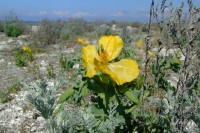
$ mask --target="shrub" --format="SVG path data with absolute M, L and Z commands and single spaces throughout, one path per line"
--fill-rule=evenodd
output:
M 95 29 L 98 39 L 99 38 L 104 35 L 112 35 L 113 33 L 112 29 L 109 27 L 105 25 L 100 27 L 99 27 Z
M 0 90 L 0 103 L 5 103 L 12 100 L 13 99 L 11 95 L 9 94 L 14 93 L 16 93 L 21 90 L 21 86 L 22 87 L 20 83 L 19 82 L 18 80 L 16 83 L 9 87 L 8 86 L 6 90 Z
M 0 21 L 0 32 L 4 32 L 4 29 L 3 22 Z
M 111 26 L 117 24 L 118 23 L 114 20 L 112 20 L 106 24 L 110 27 L 113 27 Z
M 123 40 L 126 47 L 127 46 L 131 44 L 133 40 L 133 36 L 131 31 L 127 28 L 123 28 L 121 34 L 120 32 L 120 36 Z
M 145 70 L 144 74 L 145 78 L 143 85 L 143 91 L 152 90 L 151 97 L 144 103 L 144 107 L 141 111 L 140 117 L 137 110 L 132 110 L 136 120 L 137 119 L 141 121 L 136 122 L 138 125 L 138 129 L 140 128 L 142 133 L 147 129 L 152 129 L 148 131 L 165 132 L 199 132 L 200 122 L 200 118 L 199 114 L 200 108 L 200 100 L 199 98 L 200 94 L 198 88 L 200 88 L 199 79 L 200 76 L 198 63 L 200 63 L 199 56 L 200 45 L 199 44 L 200 42 L 194 40 L 200 35 L 198 32 L 199 28 L 198 23 L 200 22 L 198 16 L 199 12 L 200 12 L 199 8 L 193 7 L 191 0 L 188 0 L 189 10 L 189 18 L 183 17 L 182 13 L 183 9 L 183 2 L 179 7 L 174 10 L 171 2 L 169 6 L 165 4 L 166 0 L 162 0 L 161 9 L 160 7 L 161 15 L 160 19 L 158 14 L 159 14 L 157 6 L 155 8 L 153 0 L 152 1 L 152 5 L 150 11 L 150 23 L 143 28 L 147 34 L 145 38 L 146 54 L 144 62 Z M 155 35 L 157 31 L 154 30 L 151 23 L 154 18 L 159 29 L 159 34 L 156 40 L 158 44 L 156 48 L 156 53 L 155 57 L 149 54 L 150 50 L 154 48 L 155 40 Z M 152 120 L 159 120 L 155 123 L 153 122 L 145 122 L 151 118 L 147 113 L 147 110 L 152 110 L 149 106 L 154 107 L 153 110 L 154 110 L 159 109 L 158 114 L 160 113 L 164 119 L 156 118 L 156 116 L 152 117 Z M 170 11 L 167 18 L 165 16 L 165 7 L 168 7 Z M 140 127 L 140 123 L 145 123 Z M 179 53 L 180 50 L 181 56 Z M 144 119 L 144 121 L 140 120 Z
M 15 62 L 16 66 L 22 67 L 26 66 L 28 62 L 32 62 L 33 60 L 33 51 L 27 46 L 23 46 L 23 48 L 19 50 L 17 50 L 15 54 L 16 54 L 15 58 Z
M 130 24 L 132 25 L 131 26 L 135 28 L 139 28 L 140 26 L 140 22 L 134 22 Z
M 141 31 L 143 32 L 147 32 L 147 30 L 148 30 L 146 26 L 142 26 Z
M 39 38 L 40 41 L 42 45 L 47 46 L 45 45 L 54 44 L 58 41 L 59 37 L 60 39 L 61 31 L 66 24 L 65 22 L 60 20 L 54 21 L 50 21 L 47 19 L 45 19 L 41 21 L 39 30 L 38 31 L 36 34 L 36 37 L 34 38 Z
M 68 40 L 70 36 L 70 30 L 64 27 L 64 29 L 63 27 L 61 31 L 60 38 L 63 40 Z
M 92 23 L 96 29 L 96 27 L 99 27 L 104 24 L 106 23 L 106 22 L 100 19 L 95 20 L 93 23 Z
M 15 22 L 10 22 L 10 23 L 5 25 L 4 30 L 4 31 L 7 36 L 14 37 L 18 37 L 21 33 L 20 26 Z
M 124 22 L 126 21 L 122 22 L 118 22 L 117 25 L 119 28 L 123 28 L 121 29 L 128 27 L 126 26 L 131 26 L 131 23 L 129 22 Z
M 86 24 L 87 24 L 85 20 L 80 18 L 69 18 L 69 19 L 67 23 L 67 27 L 70 31 L 73 37 L 73 35 L 83 35 L 85 33 L 86 29 Z
M 87 23 L 85 27 L 85 31 L 86 33 L 90 33 L 94 31 L 94 25 L 90 23 Z
M 28 31 L 28 27 L 24 23 L 23 21 L 19 20 L 18 16 L 12 11 L 11 11 L 7 13 L 4 13 L 4 17 L 3 30 L 7 36 L 16 37 Z
M 87 31 L 87 32 L 91 32 L 93 29 L 93 27 L 91 25 L 87 24 L 86 23 L 83 19 L 75 18 L 70 18 L 67 22 L 59 20 L 55 21 L 50 21 L 47 19 L 42 20 L 40 24 L 40 27 L 38 31 L 35 35 L 35 38 L 39 38 L 41 44 L 44 46 L 51 44 L 53 44 L 57 43 L 60 39 L 62 40 L 66 40 L 70 39 L 72 40 L 76 38 L 76 36 L 81 35 Z

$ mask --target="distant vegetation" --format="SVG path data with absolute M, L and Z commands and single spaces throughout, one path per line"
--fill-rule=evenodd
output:
M 14 37 L 18 37 L 19 35 L 26 34 L 30 34 L 31 30 L 31 25 L 34 25 L 39 27 L 37 31 L 33 34 L 32 35 L 36 40 L 40 41 L 41 45 L 45 46 L 51 44 L 53 44 L 61 40 L 75 40 L 79 36 L 83 36 L 95 38 L 98 37 L 98 38 L 103 35 L 120 34 L 115 27 L 119 29 L 128 30 L 127 28 L 128 26 L 137 29 L 135 31 L 139 33 L 142 29 L 140 28 L 145 24 L 138 22 L 116 22 L 115 20 L 109 21 L 111 22 L 106 22 L 102 20 L 96 20 L 92 22 L 88 23 L 86 20 L 79 18 L 69 18 L 68 21 L 60 20 L 51 21 L 47 19 L 45 19 L 37 23 L 27 23 L 20 20 L 15 12 L 11 11 L 7 13 L 4 13 L 3 16 L 4 20 L 0 22 L 0 32 L 4 32 L 7 36 Z

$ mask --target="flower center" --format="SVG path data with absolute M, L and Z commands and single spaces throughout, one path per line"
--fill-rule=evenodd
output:
M 99 55 L 101 60 L 104 64 L 107 63 L 107 59 L 108 53 L 105 49 L 104 51 L 99 54 L 101 55 Z

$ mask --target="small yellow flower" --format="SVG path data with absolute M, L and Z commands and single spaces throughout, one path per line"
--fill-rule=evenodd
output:
M 78 42 L 78 43 L 82 44 L 86 44 L 87 42 L 87 40 L 85 39 L 80 39 L 79 37 Z
M 140 70 L 139 70 L 137 62 L 133 60 L 129 59 L 123 59 L 118 62 L 111 62 L 110 64 L 110 61 L 114 60 L 120 53 L 124 45 L 123 41 L 122 40 L 119 36 L 115 36 L 109 35 L 111 36 L 103 36 L 99 39 L 98 48 L 99 46 L 99 51 L 97 51 L 96 47 L 93 45 L 89 45 L 82 47 L 82 56 L 83 64 L 85 68 L 87 71 L 86 76 L 90 78 L 92 78 L 99 71 L 106 74 L 110 75 L 111 79 L 117 83 L 119 85 L 121 85 L 126 82 L 129 82 L 135 79 L 139 74 Z
M 156 53 L 152 52 L 149 50 L 147 51 L 149 55 L 155 57 L 156 55 Z
M 29 46 L 23 46 L 23 50 L 26 51 L 27 51 L 28 47 Z
M 144 40 L 140 39 L 137 44 L 137 48 L 140 49 L 143 43 L 143 41 Z
M 23 50 L 25 51 L 32 52 L 32 50 L 27 46 L 23 46 Z
M 27 51 L 30 53 L 32 52 L 32 51 L 29 47 Z

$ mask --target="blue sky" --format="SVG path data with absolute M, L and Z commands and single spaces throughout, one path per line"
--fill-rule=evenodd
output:
M 114 20 L 119 21 L 149 21 L 149 11 L 151 4 L 151 0 L 56 0 L 4 0 L 0 0 L 0 6 L 1 20 L 2 18 L 3 14 L 8 12 L 12 10 L 18 15 L 20 19 L 27 21 L 39 21 L 47 17 L 50 20 L 54 20 L 61 19 L 66 20 L 73 17 L 79 17 L 84 19 L 88 21 L 93 21 L 99 19 L 106 21 Z M 186 4 L 184 6 L 188 8 L 187 0 L 172 0 L 174 7 L 178 7 L 182 1 Z M 200 0 L 193 0 L 193 4 L 197 7 L 200 7 Z M 168 4 L 171 0 L 167 0 Z M 155 2 L 159 0 L 155 0 Z M 184 9 L 185 11 L 188 9 Z

